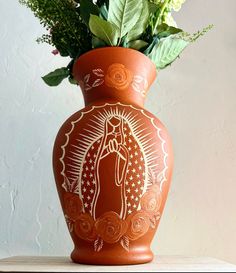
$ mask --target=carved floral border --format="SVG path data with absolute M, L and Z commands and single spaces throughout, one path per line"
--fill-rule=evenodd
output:
M 80 85 L 86 92 L 98 87 L 104 84 L 108 86 L 116 89 L 121 91 L 126 89 L 130 87 L 135 91 L 139 93 L 144 97 L 148 88 L 148 82 L 146 78 L 140 75 L 134 75 L 130 70 L 126 68 L 123 64 L 117 63 L 110 65 L 106 73 L 103 69 L 99 68 L 94 69 L 89 73 L 85 75 L 82 81 L 80 81 Z
M 103 243 L 112 244 L 119 243 L 127 251 L 129 251 L 130 243 L 144 236 L 150 229 L 154 229 L 156 228 L 161 217 L 160 209 L 162 204 L 162 194 L 160 188 L 160 183 L 158 177 L 153 180 L 154 181 L 152 185 L 142 197 L 140 203 L 141 209 L 128 216 L 125 220 L 121 219 L 119 215 L 113 211 L 107 212 L 102 215 L 98 219 L 94 220 L 90 214 L 84 213 L 82 200 L 80 198 L 78 191 L 78 183 L 75 181 L 70 181 L 65 176 L 63 185 L 64 191 L 65 189 L 63 204 L 66 221 L 70 232 L 74 232 L 78 238 L 89 242 L 93 242 L 95 251 L 100 252 L 105 244 Z

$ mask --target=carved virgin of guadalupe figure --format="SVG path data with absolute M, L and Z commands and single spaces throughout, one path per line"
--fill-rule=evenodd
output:
M 147 175 L 144 154 L 140 144 L 132 131 L 128 121 L 122 117 L 117 115 L 113 115 L 106 118 L 104 122 L 102 135 L 91 144 L 86 153 L 84 159 L 81 177 L 81 193 L 85 212 L 90 214 L 95 220 L 104 213 L 113 211 L 119 215 L 121 219 L 125 219 L 130 214 L 138 209 L 144 189 L 145 180 Z
M 114 116 L 105 120 L 104 133 L 99 149 L 95 163 L 95 178 L 97 186 L 96 194 L 94 199 L 92 212 L 95 219 L 102 215 L 104 213 L 108 211 L 112 211 L 117 213 L 123 219 L 126 215 L 127 205 L 126 201 L 125 184 L 126 179 L 129 160 L 129 154 L 128 150 L 125 146 L 124 131 L 124 120 L 118 116 Z M 110 189 L 106 191 L 103 188 Z

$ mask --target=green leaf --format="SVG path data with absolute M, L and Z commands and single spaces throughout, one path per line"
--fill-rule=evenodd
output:
M 181 32 L 183 32 L 183 30 L 178 28 L 173 27 L 163 23 L 164 24 L 159 25 L 157 28 L 157 33 L 158 33 L 157 35 L 159 39 L 170 36 L 171 35 L 177 34 Z
M 102 40 L 106 42 L 107 46 L 108 45 L 114 46 L 117 45 L 118 35 L 118 31 L 117 27 L 113 24 L 107 21 L 106 21 L 95 15 L 91 15 L 90 17 L 89 26 L 92 33 L 97 37 Z
M 69 82 L 74 85 L 78 85 L 78 83 L 74 78 L 70 76 L 68 79 Z
M 159 43 L 160 39 L 156 36 L 154 36 L 152 41 L 144 52 L 144 54 L 148 56 L 152 51 L 155 46 Z
M 89 25 L 89 21 L 90 17 L 91 14 L 95 15 L 99 15 L 99 8 L 90 0 L 81 0 L 80 3 L 80 13 L 83 20 L 86 24 L 87 25 Z
M 189 42 L 179 38 L 175 36 L 170 36 L 167 38 L 161 39 L 159 43 L 156 44 L 151 52 L 148 56 L 155 64 L 157 69 L 163 69 L 167 66 L 171 64 L 189 44 Z
M 106 43 L 102 40 L 94 36 L 92 38 L 92 47 L 95 48 L 105 47 L 106 45 Z
M 127 39 L 127 35 L 125 35 L 121 40 L 120 45 L 121 47 L 128 48 L 128 43 L 129 43 Z
M 148 44 L 148 43 L 142 40 L 134 40 L 136 41 L 132 41 L 128 43 L 127 47 L 134 49 L 139 50 L 147 46 Z
M 119 30 L 119 37 L 121 38 L 125 36 L 135 25 L 138 21 L 141 15 L 142 11 L 142 7 L 143 5 L 141 1 L 133 0 L 110 0 L 109 7 L 108 16 L 108 20 L 117 26 Z
M 138 20 L 134 27 L 128 32 L 128 36 L 127 37 L 128 41 L 130 41 L 138 39 L 145 30 L 147 28 L 149 17 L 149 9 L 148 0 L 142 0 L 143 4 L 143 6 L 142 11 Z
M 106 5 L 105 4 L 101 6 L 100 11 L 100 17 L 105 20 L 109 19 L 108 18 L 108 10 Z
M 62 67 L 64 68 L 57 69 L 54 71 L 50 73 L 43 77 L 42 78 L 46 84 L 52 87 L 54 86 L 58 86 L 62 81 L 70 75 L 68 68 Z

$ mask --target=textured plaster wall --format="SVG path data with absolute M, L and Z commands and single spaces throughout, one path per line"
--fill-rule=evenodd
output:
M 215 29 L 196 44 L 190 47 L 174 65 L 160 74 L 149 95 L 146 107 L 160 118 L 168 127 L 173 139 L 175 154 L 175 170 L 171 192 L 158 234 L 153 244 L 153 251 L 159 254 L 179 254 L 217 257 L 236 263 L 236 143 L 236 80 L 235 75 L 236 45 L 235 23 L 236 0 L 188 0 L 181 13 L 176 16 L 180 25 L 184 26 L 189 32 L 211 23 L 215 23 Z M 0 153 L 0 258 L 12 255 L 69 255 L 72 245 L 60 208 L 53 177 L 51 165 L 51 152 L 55 136 L 60 126 L 66 118 L 84 106 L 80 90 L 65 83 L 56 89 L 49 89 L 39 77 L 45 73 L 68 62 L 50 54 L 51 48 L 46 45 L 37 45 L 34 41 L 42 32 L 42 28 L 29 11 L 19 5 L 16 0 L 0 1 Z

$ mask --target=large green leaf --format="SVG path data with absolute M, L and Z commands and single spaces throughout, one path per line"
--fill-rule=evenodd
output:
M 117 26 L 119 30 L 119 37 L 121 38 L 125 36 L 135 25 L 138 21 L 141 15 L 143 5 L 141 1 L 135 0 L 110 0 L 109 4 L 108 19 L 111 22 Z
M 46 84 L 52 87 L 54 86 L 58 86 L 62 81 L 70 75 L 69 69 L 64 67 L 63 68 L 57 69 L 54 71 L 50 73 L 43 77 L 42 78 Z
M 163 69 L 167 66 L 171 64 L 189 44 L 189 42 L 179 38 L 175 36 L 169 36 L 169 37 L 162 39 L 155 45 L 150 54 L 148 54 L 148 57 L 156 64 L 156 68 L 159 69 Z
M 142 0 L 143 4 L 143 6 L 141 14 L 137 22 L 133 28 L 128 32 L 127 39 L 129 41 L 135 40 L 139 38 L 140 36 L 145 30 L 147 26 L 149 18 L 149 7 L 148 0 Z
M 99 8 L 90 0 L 81 0 L 80 3 L 80 13 L 82 18 L 87 25 L 89 24 L 90 15 L 92 14 L 95 15 L 99 15 Z
M 95 15 L 91 15 L 90 17 L 89 26 L 92 33 L 98 38 L 106 42 L 107 46 L 108 45 L 114 46 L 117 45 L 118 35 L 118 30 L 116 26 L 116 25 L 113 24 L 107 21 L 106 21 Z

